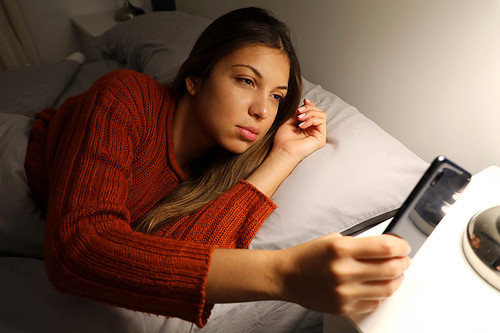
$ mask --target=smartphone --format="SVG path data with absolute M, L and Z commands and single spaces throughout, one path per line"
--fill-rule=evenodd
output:
M 384 231 L 385 234 L 389 233 L 394 234 L 408 241 L 411 247 L 410 258 L 414 256 L 437 225 L 446 214 L 448 210 L 455 202 L 469 183 L 471 178 L 471 174 L 461 167 L 442 156 L 438 156 L 431 164 L 389 224 Z

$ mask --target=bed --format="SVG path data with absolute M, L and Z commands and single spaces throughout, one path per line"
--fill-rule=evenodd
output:
M 38 208 L 31 198 L 23 166 L 30 128 L 34 114 L 46 107 L 57 107 L 67 98 L 83 91 L 100 76 L 112 70 L 125 67 L 146 73 L 162 83 L 169 83 L 197 36 L 210 21 L 178 11 L 148 13 L 108 30 L 95 41 L 104 56 L 102 60 L 86 61 L 82 54 L 77 53 L 59 61 L 39 66 L 15 67 L 0 74 L 0 332 L 278 332 L 321 332 L 323 315 L 291 303 L 272 301 L 216 305 L 206 326 L 202 329 L 181 320 L 127 310 L 55 292 L 47 279 L 43 262 L 43 243 L 44 221 Z M 388 219 L 400 205 L 427 167 L 426 163 L 357 110 L 332 93 L 304 78 L 303 96 L 313 101 L 327 113 L 328 137 L 326 147 L 307 157 L 283 183 L 272 198 L 279 208 L 270 215 L 250 245 L 250 249 L 275 249 L 286 248 L 331 232 L 354 234 Z M 304 176 L 308 179 L 308 186 L 303 185 Z

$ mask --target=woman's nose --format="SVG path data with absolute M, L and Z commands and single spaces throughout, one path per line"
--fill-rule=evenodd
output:
M 269 115 L 269 109 L 268 111 L 269 106 L 265 98 L 256 98 L 252 103 L 249 109 L 249 111 L 250 115 L 255 117 L 257 118 L 264 119 L 268 117 Z

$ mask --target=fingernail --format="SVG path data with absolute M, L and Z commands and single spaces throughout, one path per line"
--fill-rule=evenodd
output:
M 302 112 L 306 109 L 304 108 L 306 107 L 302 106 L 297 109 L 299 112 Z
M 309 99 L 305 98 L 304 101 L 308 103 L 312 103 L 311 102 Z
M 303 113 L 297 116 L 299 117 L 297 118 L 301 119 L 305 117 L 306 115 L 307 114 Z

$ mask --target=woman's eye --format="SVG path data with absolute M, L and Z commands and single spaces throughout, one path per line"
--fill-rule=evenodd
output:
M 251 79 L 243 78 L 239 78 L 238 80 L 243 83 L 247 85 L 253 85 L 253 81 Z
M 284 98 L 280 95 L 278 94 L 274 94 L 271 96 L 279 102 L 281 102 L 283 99 Z

